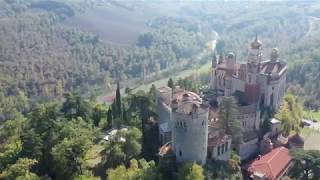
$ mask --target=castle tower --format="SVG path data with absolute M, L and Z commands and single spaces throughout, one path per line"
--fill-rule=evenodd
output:
M 230 69 L 235 70 L 236 62 L 236 57 L 234 53 L 233 52 L 229 52 L 227 56 L 226 57 L 226 68 Z
M 248 102 L 256 103 L 257 101 L 259 105 L 260 87 L 259 81 L 260 73 L 260 65 L 262 58 L 262 54 L 261 50 L 262 44 L 259 40 L 257 34 L 256 35 L 255 39 L 250 45 L 251 47 L 249 51 L 249 55 L 247 64 L 246 79 L 244 92 Z
M 247 64 L 247 71 L 248 71 L 246 80 L 247 84 L 248 84 L 252 85 L 257 84 L 257 80 L 260 68 L 260 63 L 262 58 L 262 54 L 261 50 L 262 44 L 259 40 L 257 34 L 256 35 L 255 40 L 251 43 L 251 47 L 249 51 L 248 63 Z
M 217 56 L 218 55 L 214 54 L 212 60 L 211 74 L 209 75 L 211 75 L 210 80 L 210 88 L 212 89 L 216 89 L 216 76 L 215 78 L 216 74 L 216 72 L 217 62 L 218 64 L 217 60 Z
M 258 38 L 258 37 L 257 33 L 255 39 L 251 44 L 251 47 L 249 51 L 249 56 L 248 63 L 255 64 L 256 64 L 260 63 L 262 58 L 262 54 L 261 50 L 262 48 L 262 44 Z
M 208 130 L 208 115 L 209 109 L 207 105 L 203 104 L 202 99 L 196 94 L 192 92 L 186 91 L 178 94 L 175 99 L 172 103 L 172 138 L 173 148 L 175 153 L 176 159 L 178 163 L 187 162 L 196 162 L 202 165 L 205 164 L 207 156 Z

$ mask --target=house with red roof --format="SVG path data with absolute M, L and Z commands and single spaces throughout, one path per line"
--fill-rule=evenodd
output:
M 246 172 L 247 176 L 248 179 L 259 180 L 277 180 L 284 176 L 288 170 L 290 166 L 292 161 L 292 157 L 290 156 L 289 151 L 287 148 L 283 147 L 278 147 L 266 154 L 258 156 L 259 157 L 242 167 L 242 169 Z

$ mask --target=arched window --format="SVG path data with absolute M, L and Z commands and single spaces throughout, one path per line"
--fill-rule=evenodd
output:
M 226 142 L 225 147 L 225 152 L 229 151 L 228 150 L 228 142 Z
M 273 92 L 270 97 L 270 105 L 273 106 L 274 101 L 274 97 Z
M 221 154 L 225 153 L 224 152 L 224 144 L 222 144 L 221 147 Z

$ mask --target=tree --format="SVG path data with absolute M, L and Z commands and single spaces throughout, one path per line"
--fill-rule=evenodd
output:
M 29 129 L 31 130 L 25 131 L 21 134 L 22 149 L 20 153 L 21 158 L 22 157 L 26 157 L 38 160 L 40 160 L 42 155 L 43 142 L 41 137 L 39 134 L 35 133 L 34 129 Z
M 151 140 L 148 136 L 153 133 L 149 133 L 148 130 L 154 130 L 154 122 L 152 122 L 152 116 L 154 120 L 155 116 L 156 117 L 154 100 L 153 102 L 151 97 L 145 93 L 141 91 L 140 91 L 135 94 L 130 96 L 129 105 L 129 111 L 131 115 L 138 115 L 139 120 L 138 128 L 141 129 L 142 133 L 142 154 L 149 157 L 150 154 L 154 154 L 156 153 L 151 150 L 154 143 L 158 142 L 153 139 Z M 131 120 L 135 120 L 135 118 L 130 118 Z M 149 145 L 152 144 L 152 146 Z M 157 139 L 159 138 L 154 138 Z M 150 140 L 152 141 L 147 141 Z
M 319 179 L 320 177 L 320 151 L 316 150 L 307 150 L 298 149 L 290 151 L 290 153 L 294 161 L 293 166 L 290 170 L 289 173 L 290 176 L 297 179 Z
M 153 161 L 147 162 L 146 160 L 142 159 L 138 161 L 134 159 L 133 158 L 130 162 L 130 167 L 126 170 L 125 166 L 121 165 L 114 169 L 110 169 L 107 171 L 108 177 L 109 180 L 126 180 L 130 179 L 149 180 L 159 180 L 161 179 L 161 175 L 158 169 L 158 168 Z
M 103 161 L 106 167 L 111 167 L 113 168 L 123 163 L 128 163 L 130 159 L 137 157 L 141 152 L 141 133 L 139 129 L 135 128 L 132 128 L 128 130 L 121 130 L 117 132 L 114 136 L 110 137 L 110 138 L 106 145 L 104 150 Z
M 121 119 L 122 117 L 121 111 L 122 109 L 121 96 L 120 89 L 120 85 L 118 80 L 117 83 L 116 96 L 115 100 L 116 108 L 116 117 Z
M 171 77 L 168 81 L 167 85 L 169 85 L 167 86 L 173 89 L 174 87 L 174 82 L 172 78 Z
M 21 158 L 14 164 L 10 166 L 6 169 L 0 174 L 0 179 L 13 180 L 40 180 L 40 178 L 35 174 L 31 172 L 32 167 L 38 162 L 35 160 L 25 158 Z
M 96 104 L 93 109 L 92 117 L 93 123 L 96 127 L 98 127 L 101 121 L 106 121 L 104 122 L 108 123 L 106 118 L 107 114 L 108 111 L 106 106 L 105 105 L 97 104 Z
M 77 176 L 73 179 L 76 180 L 100 180 L 100 178 L 98 177 L 96 177 L 90 174 L 81 175 L 83 174 Z
M 240 121 L 237 120 L 235 116 L 236 116 L 237 112 L 237 105 L 235 99 L 232 97 L 230 97 L 224 96 L 219 106 L 219 122 L 221 127 L 225 130 L 226 130 L 226 133 L 232 135 L 233 141 L 233 142 L 237 143 L 241 141 L 242 139 L 241 126 Z
M 281 121 L 283 134 L 286 136 L 288 136 L 292 130 L 297 131 L 298 131 L 300 127 L 303 109 L 302 105 L 300 103 L 297 98 L 291 94 L 289 94 L 285 96 L 285 100 L 280 110 L 275 116 L 275 117 Z
M 4 170 L 5 168 L 11 164 L 14 164 L 19 157 L 20 153 L 22 149 L 21 144 L 21 140 L 16 136 L 14 136 L 9 138 L 6 143 L 1 146 L 3 146 L 0 152 L 0 172 Z
M 111 107 L 108 109 L 107 116 L 108 126 L 109 128 L 112 127 L 113 123 L 112 125 L 113 121 L 113 115 Z
M 178 180 L 204 180 L 203 170 L 201 166 L 195 163 L 185 163 L 179 168 L 178 173 Z
M 87 140 L 88 139 L 80 136 L 79 137 L 69 138 L 64 139 L 62 142 L 53 147 L 52 151 L 52 155 L 54 160 L 55 174 L 56 174 L 58 178 L 67 178 L 67 179 L 73 176 L 78 173 L 83 173 L 83 166 L 85 153 L 87 152 L 91 145 L 91 142 Z
M 80 117 L 82 117 L 85 121 L 90 122 L 92 114 L 92 108 L 90 103 L 82 98 L 78 93 L 67 93 L 65 96 L 65 102 L 64 102 L 61 110 L 65 115 L 66 117 L 70 119 Z

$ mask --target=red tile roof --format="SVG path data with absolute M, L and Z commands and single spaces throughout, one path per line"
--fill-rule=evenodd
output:
M 109 103 L 113 103 L 114 99 L 115 99 L 115 95 L 108 95 L 110 96 L 105 96 L 104 99 L 105 102 Z
M 283 147 L 279 147 L 274 149 L 270 152 L 262 156 L 261 156 L 252 162 L 248 165 L 247 165 L 245 169 L 251 174 L 255 173 L 253 172 L 258 172 L 264 174 L 267 178 L 271 180 L 275 180 L 281 177 L 288 167 L 292 159 L 287 148 Z

